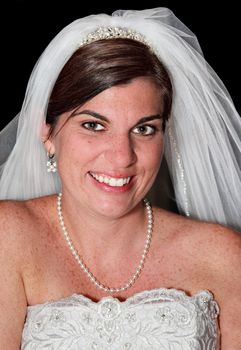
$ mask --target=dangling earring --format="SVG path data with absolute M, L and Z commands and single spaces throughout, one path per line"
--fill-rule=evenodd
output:
M 55 154 L 54 156 L 54 154 L 50 154 L 48 151 L 47 155 L 48 159 L 46 166 L 47 164 L 47 172 L 56 172 L 57 170 L 57 163 L 54 159 Z

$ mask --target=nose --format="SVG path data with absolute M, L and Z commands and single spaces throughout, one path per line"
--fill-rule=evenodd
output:
M 118 136 L 112 136 L 109 141 L 104 153 L 105 160 L 106 160 L 117 168 L 120 169 L 127 168 L 134 164 L 137 160 L 137 156 L 135 150 L 134 145 L 129 135 L 120 135 Z

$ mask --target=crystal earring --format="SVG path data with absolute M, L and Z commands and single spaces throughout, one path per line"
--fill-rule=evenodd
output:
M 57 170 L 57 163 L 55 159 L 54 161 L 54 156 L 56 155 L 52 154 L 51 155 L 48 151 L 47 155 L 48 159 L 46 164 L 47 166 L 47 172 L 56 172 Z

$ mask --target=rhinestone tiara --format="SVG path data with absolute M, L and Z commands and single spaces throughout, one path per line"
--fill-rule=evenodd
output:
M 99 40 L 105 39 L 111 39 L 120 38 L 131 39 L 142 43 L 150 48 L 150 46 L 143 35 L 131 29 L 122 27 L 99 27 L 99 28 L 95 30 L 95 31 L 88 34 L 86 38 L 81 41 L 79 46 L 83 46 Z

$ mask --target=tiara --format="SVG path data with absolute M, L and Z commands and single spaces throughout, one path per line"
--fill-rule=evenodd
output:
M 99 27 L 98 29 L 93 32 L 89 33 L 86 37 L 86 38 L 81 41 L 79 46 L 83 46 L 99 40 L 105 39 L 114 39 L 118 38 L 131 39 L 140 42 L 144 44 L 150 48 L 150 46 L 143 35 L 131 29 L 122 27 Z

